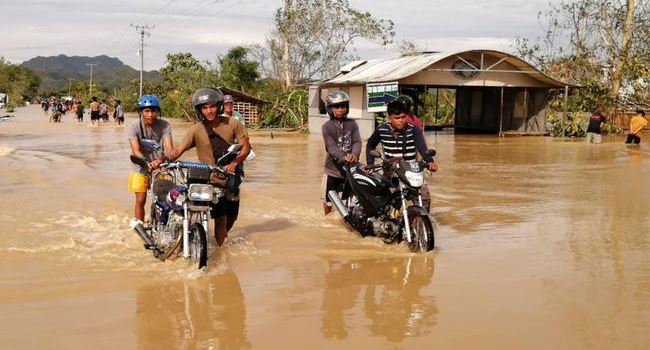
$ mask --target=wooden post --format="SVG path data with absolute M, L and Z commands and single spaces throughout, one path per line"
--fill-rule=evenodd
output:
M 499 132 L 499 136 L 502 137 L 503 137 L 503 114 L 504 94 L 504 88 L 502 85 L 501 89 L 500 104 L 500 117 Z
M 569 85 L 564 85 L 564 119 L 562 122 L 562 124 L 566 124 L 567 119 L 569 118 L 569 114 L 568 110 L 569 106 Z M 563 137 L 567 135 L 562 135 Z
M 524 91 L 524 132 L 527 132 L 528 112 L 528 93 L 527 86 Z
M 436 87 L 436 102 L 435 113 L 434 120 L 435 118 L 434 125 L 437 124 L 438 118 L 438 113 L 439 95 L 439 89 L 440 88 Z

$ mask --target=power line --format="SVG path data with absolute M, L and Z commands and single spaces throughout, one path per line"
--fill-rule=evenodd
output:
M 174 18 L 164 23 L 167 26 L 186 19 L 189 18 L 195 17 L 198 15 L 194 15 L 184 16 L 192 11 L 196 11 L 210 5 L 214 3 L 220 2 L 220 0 L 203 0 L 196 3 L 192 6 L 187 7 L 182 11 L 178 13 L 173 14 Z
M 193 19 L 199 17 L 213 17 L 217 15 L 222 15 L 226 14 L 228 10 L 232 9 L 235 5 L 239 5 L 237 1 L 234 1 L 230 4 L 226 5 L 227 1 L 221 0 L 211 0 L 211 3 L 199 4 L 193 8 L 195 9 L 200 8 L 205 8 L 204 11 L 194 11 L 199 13 L 197 13 L 184 16 L 188 11 L 189 13 L 192 9 L 191 8 L 184 11 L 178 14 L 176 18 L 164 24 L 167 25 L 180 21 L 185 21 L 189 19 Z M 173 32 L 178 32 L 195 26 L 199 24 L 196 21 L 181 25 L 177 25 L 173 27 Z M 206 6 L 210 6 L 220 2 L 224 3 L 216 10 L 216 13 L 210 14 L 204 13 L 211 8 Z M 169 29 L 168 31 L 163 30 L 163 33 L 169 33 Z
M 145 16 L 151 18 L 151 16 L 156 14 L 162 10 L 168 7 L 172 4 L 179 0 L 170 0 L 170 1 L 161 6 L 156 9 L 152 11 L 147 11 L 146 13 L 142 14 L 136 18 L 136 21 L 139 21 L 145 17 Z

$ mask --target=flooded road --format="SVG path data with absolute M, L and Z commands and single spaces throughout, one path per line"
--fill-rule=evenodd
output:
M 320 136 L 253 134 L 252 142 L 258 158 L 247 163 L 240 216 L 224 247 L 216 248 L 212 237 L 207 271 L 200 272 L 181 259 L 159 263 L 128 227 L 134 198 L 126 191 L 130 151 L 123 126 L 78 124 L 65 115 L 61 124 L 51 124 L 36 106 L 19 109 L 15 118 L 0 125 L 0 343 L 7 349 L 66 348 L 216 349 L 357 348 L 460 349 L 647 349 L 650 342 L 650 217 L 647 212 L 650 202 L 650 154 L 646 143 L 637 149 L 624 146 L 622 138 L 604 137 L 603 145 L 539 138 L 505 138 L 427 133 L 427 143 L 437 149 L 440 171 L 428 179 L 432 192 L 432 212 L 439 225 L 433 254 L 412 255 L 405 246 L 387 245 L 374 238 L 363 239 L 343 226 L 336 214 L 323 218 L 319 195 L 324 153 Z M 175 141 L 179 141 L 189 125 L 172 121 Z

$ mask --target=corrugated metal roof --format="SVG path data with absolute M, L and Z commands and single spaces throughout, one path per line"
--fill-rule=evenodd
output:
M 318 85 L 339 85 L 362 84 L 377 82 L 382 82 L 397 81 L 417 73 L 425 69 L 435 63 L 451 56 L 458 56 L 467 53 L 484 53 L 500 59 L 505 57 L 505 62 L 507 62 L 515 67 L 519 70 L 528 72 L 534 78 L 552 87 L 563 87 L 567 85 L 572 86 L 572 85 L 557 80 L 543 73 L 530 64 L 519 58 L 510 54 L 503 52 L 491 50 L 471 50 L 452 53 L 429 53 L 390 59 L 377 59 L 365 61 L 355 61 L 345 66 L 337 76 L 327 80 L 321 81 Z

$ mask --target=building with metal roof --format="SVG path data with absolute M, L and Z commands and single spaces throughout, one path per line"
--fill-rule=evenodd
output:
M 425 121 L 425 125 L 444 125 L 445 120 L 459 132 L 472 132 L 502 134 L 508 132 L 534 134 L 545 134 L 547 104 L 553 90 L 563 89 L 565 93 L 571 85 L 552 78 L 518 57 L 503 52 L 491 50 L 472 50 L 454 53 L 430 52 L 390 59 L 378 59 L 352 62 L 341 68 L 340 73 L 331 78 L 312 84 L 310 90 L 309 128 L 311 132 L 319 134 L 322 125 L 328 118 L 325 112 L 324 101 L 329 91 L 344 90 L 351 98 L 349 117 L 357 119 L 363 137 L 368 137 L 374 129 L 376 116 L 386 110 L 384 105 L 401 94 L 410 95 L 415 102 L 416 112 Z M 452 113 L 451 118 L 443 120 L 439 118 L 441 112 Z

